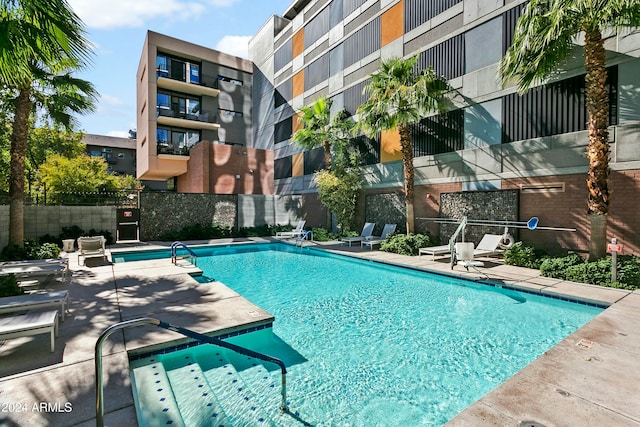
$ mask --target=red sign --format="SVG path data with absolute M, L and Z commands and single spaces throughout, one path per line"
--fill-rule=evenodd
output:
M 607 252 L 621 252 L 622 250 L 622 245 L 618 244 L 608 244 L 607 247 Z
M 125 211 L 124 213 L 124 217 L 132 217 L 132 212 L 130 211 Z

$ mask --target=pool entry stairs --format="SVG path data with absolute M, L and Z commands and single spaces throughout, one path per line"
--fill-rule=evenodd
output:
M 203 345 L 191 349 L 187 352 L 153 355 L 130 363 L 139 426 L 261 426 L 300 425 L 290 416 L 280 411 L 279 372 L 266 362 L 226 350 Z

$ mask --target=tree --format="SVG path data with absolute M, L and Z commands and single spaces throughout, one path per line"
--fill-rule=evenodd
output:
M 409 59 L 394 57 L 382 61 L 377 72 L 371 75 L 371 82 L 364 88 L 370 98 L 358 108 L 358 128 L 370 137 L 374 137 L 381 131 L 395 129 L 399 132 L 404 172 L 404 192 L 406 204 L 406 223 L 407 233 L 414 232 L 414 182 L 413 149 L 411 138 L 410 125 L 419 121 L 429 113 L 444 110 L 447 104 L 446 94 L 449 89 L 447 81 L 436 74 L 431 66 L 419 72 L 415 72 L 418 55 Z
M 84 193 L 104 193 L 139 188 L 139 182 L 130 176 L 117 176 L 109 173 L 107 164 L 102 157 L 91 157 L 85 154 L 70 158 L 57 154 L 53 154 L 40 166 L 38 174 L 38 186 L 47 191 L 49 201 L 56 201 L 59 194 Z
M 525 8 L 517 23 L 513 41 L 500 64 L 500 73 L 504 83 L 514 80 L 521 93 L 554 74 L 575 51 L 580 38 L 584 35 L 584 50 L 588 137 L 587 154 L 589 165 L 587 184 L 588 194 L 587 211 L 590 222 L 589 258 L 593 260 L 606 256 L 606 224 L 610 200 L 608 185 L 610 150 L 608 139 L 608 128 L 609 108 L 606 84 L 607 76 L 605 64 L 604 34 L 611 29 L 618 31 L 624 27 L 640 27 L 640 3 L 636 0 L 531 0 Z
M 306 149 L 313 149 L 318 147 L 322 147 L 324 151 L 325 163 L 325 169 L 330 170 L 332 161 L 331 148 L 333 133 L 332 121 L 330 115 L 331 101 L 322 96 L 309 106 L 303 106 L 300 110 L 301 115 L 297 118 L 302 125 L 302 128 L 295 132 L 292 138 L 292 142 Z
M 11 93 L 11 108 L 13 123 L 11 137 L 11 162 L 9 186 L 10 212 L 9 243 L 22 246 L 24 238 L 24 175 L 30 117 L 35 106 L 44 110 L 51 121 L 68 126 L 73 126 L 72 114 L 92 110 L 96 92 L 90 83 L 73 77 L 72 72 L 81 68 L 85 65 L 91 51 L 90 45 L 86 39 L 82 23 L 69 6 L 66 0 L 1 0 L 0 5 L 0 80 L 4 93 Z

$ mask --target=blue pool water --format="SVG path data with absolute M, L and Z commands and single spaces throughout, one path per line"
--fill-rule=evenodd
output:
M 291 406 L 305 421 L 317 426 L 355 426 L 390 425 L 425 426 L 441 425 L 601 312 L 601 308 L 533 295 L 462 280 L 328 254 L 321 251 L 269 244 L 201 250 L 197 263 L 205 275 L 216 279 L 275 316 L 273 331 L 276 343 L 255 339 L 255 349 L 284 359 L 288 364 L 288 395 Z M 215 352 L 220 350 L 203 346 L 197 352 Z M 269 367 L 273 382 L 279 371 Z

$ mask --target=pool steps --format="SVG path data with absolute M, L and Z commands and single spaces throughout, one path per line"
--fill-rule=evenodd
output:
M 202 352 L 191 352 L 186 357 L 184 352 L 164 355 L 156 355 L 130 362 L 131 374 L 139 426 L 196 426 L 205 425 L 230 427 L 235 426 L 301 426 L 294 417 L 279 410 L 279 379 L 278 370 L 266 366 L 260 360 L 238 354 L 222 349 L 208 349 L 209 357 L 204 357 Z

